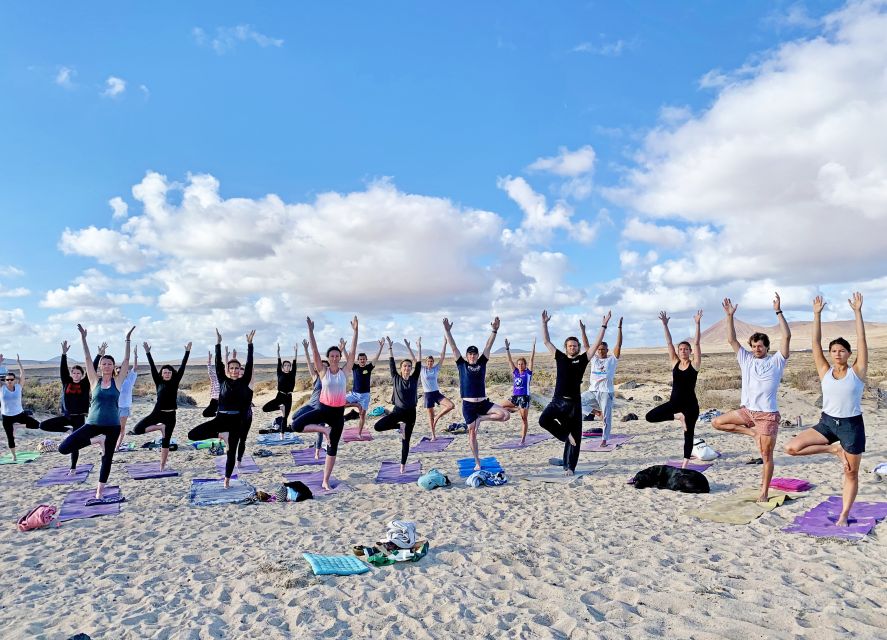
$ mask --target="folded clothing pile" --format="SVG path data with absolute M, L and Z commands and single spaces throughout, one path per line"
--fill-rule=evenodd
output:
M 416 562 L 426 555 L 429 547 L 428 540 L 420 539 L 414 522 L 396 520 L 389 522 L 385 536 L 377 542 L 375 546 L 355 545 L 352 552 L 358 557 L 362 557 L 375 566 L 384 566 L 393 564 L 397 562 L 409 561 Z
M 449 486 L 451 483 L 447 476 L 440 472 L 438 469 L 434 468 L 425 474 L 419 477 L 417 482 L 423 489 L 430 490 L 439 487 Z
M 483 470 L 479 470 L 472 473 L 466 480 L 466 485 L 471 487 L 492 486 L 500 486 L 508 483 L 508 477 L 504 471 L 492 472 Z

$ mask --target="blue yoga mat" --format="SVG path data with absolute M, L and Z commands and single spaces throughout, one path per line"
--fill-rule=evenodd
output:
M 459 468 L 460 477 L 466 478 L 474 472 L 475 462 L 474 458 L 464 458 L 457 461 Z M 495 457 L 488 457 L 486 458 L 481 458 L 481 470 L 488 471 L 492 473 L 503 471 L 503 469 L 498 461 Z

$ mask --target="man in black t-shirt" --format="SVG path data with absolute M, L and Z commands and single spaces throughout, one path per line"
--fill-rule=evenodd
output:
M 367 413 L 369 409 L 371 394 L 371 378 L 372 372 L 380 357 L 385 341 L 384 339 L 380 339 L 378 352 L 370 364 L 366 353 L 359 353 L 355 361 L 352 371 L 352 390 L 346 396 L 346 407 L 356 408 L 359 412 L 358 416 L 346 415 L 345 419 L 349 420 L 359 416 L 358 437 L 362 437 L 362 432 L 364 428 Z
M 573 475 L 578 462 L 582 431 L 581 386 L 586 368 L 589 362 L 589 355 L 595 352 L 603 340 L 607 325 L 611 316 L 610 312 L 603 318 L 601 328 L 595 344 L 591 347 L 585 339 L 585 351 L 580 354 L 580 343 L 578 337 L 570 336 L 564 342 L 564 353 L 557 349 L 551 341 L 548 326 L 551 316 L 543 309 L 542 316 L 542 330 L 544 344 L 555 357 L 556 369 L 556 382 L 552 400 L 539 417 L 539 425 L 564 443 L 563 466 L 565 475 Z M 580 320 L 580 329 L 584 340 L 586 335 L 584 325 Z

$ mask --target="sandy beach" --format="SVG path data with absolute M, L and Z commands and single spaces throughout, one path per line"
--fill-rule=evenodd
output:
M 456 460 L 470 455 L 467 436 L 459 434 L 445 452 L 409 456 L 426 470 L 437 467 L 454 481 L 453 487 L 428 492 L 415 485 L 374 484 L 381 461 L 398 459 L 398 432 L 375 433 L 373 441 L 342 444 L 334 475 L 354 490 L 306 502 L 189 507 L 190 478 L 215 476 L 214 460 L 205 452 L 183 447 L 169 456 L 180 477 L 134 481 L 123 470 L 127 463 L 158 460 L 158 451 L 117 453 L 110 483 L 121 487 L 127 499 L 119 516 L 75 520 L 35 532 L 19 533 L 12 524 L 37 503 L 60 505 L 71 486 L 35 487 L 34 482 L 52 467 L 67 465 L 67 457 L 49 452 L 30 464 L 0 466 L 3 495 L 0 549 L 4 562 L 0 608 L 0 637 L 66 638 L 81 632 L 95 638 L 726 638 L 877 638 L 887 626 L 887 548 L 884 522 L 862 541 L 849 542 L 784 533 L 779 529 L 829 496 L 840 494 L 840 466 L 832 457 L 789 458 L 780 449 L 798 428 L 781 429 L 775 475 L 803 478 L 815 485 L 806 497 L 789 502 L 747 525 L 716 524 L 684 513 L 759 482 L 760 467 L 743 463 L 753 451 L 749 438 L 716 433 L 705 423 L 696 432 L 723 455 L 706 474 L 713 493 L 701 496 L 632 487 L 625 482 L 639 469 L 681 456 L 679 426 L 642 421 L 655 396 L 668 397 L 667 365 L 662 357 L 625 354 L 616 383 L 634 380 L 642 386 L 620 392 L 612 431 L 635 437 L 611 453 L 583 452 L 580 461 L 606 463 L 599 471 L 562 485 L 520 479 L 561 454 L 562 446 L 552 439 L 522 450 L 490 449 L 518 434 L 520 418 L 480 429 L 481 456 L 495 455 L 512 479 L 504 487 L 471 489 L 459 481 Z M 347 577 L 314 577 L 301 553 L 349 554 L 352 545 L 378 540 L 391 519 L 413 520 L 432 546 L 426 558 Z M 886 501 L 887 484 L 875 482 L 869 470 L 887 457 L 884 413 L 867 392 L 864 404 L 868 443 L 862 466 L 859 501 Z M 276 456 L 257 460 L 262 472 L 245 478 L 260 489 L 273 490 L 284 473 L 315 468 L 295 467 L 289 452 L 295 446 L 272 447 Z M 815 422 L 817 392 L 797 389 L 784 382 L 779 395 L 783 416 Z M 176 436 L 180 441 L 201 416 L 206 390 L 191 392 L 200 408 L 180 408 Z M 737 372 L 729 355 L 706 359 L 700 381 Z M 391 389 L 382 367 L 375 376 L 372 406 L 386 404 Z M 95 488 L 99 451 L 90 447 L 80 459 L 97 467 L 80 489 Z M 48 434 L 21 430 L 19 451 L 32 449 Z M 257 414 L 246 451 L 256 450 L 255 437 L 271 418 Z M 131 421 L 149 412 L 154 397 L 138 398 Z M 738 391 L 722 390 L 724 410 L 738 403 Z M 508 385 L 489 385 L 490 398 L 504 400 Z M 424 414 L 415 428 L 414 443 L 429 432 Z M 187 380 L 205 379 L 205 366 L 193 365 Z M 809 354 L 793 354 L 792 368 L 802 371 Z M 530 412 L 530 433 L 539 433 L 536 407 Z M 620 421 L 628 411 L 642 416 L 640 421 Z M 273 396 L 268 391 L 256 395 L 257 406 Z M 536 368 L 541 372 L 551 365 L 541 356 Z M 542 373 L 536 391 L 546 391 Z M 257 379 L 271 379 L 267 367 Z

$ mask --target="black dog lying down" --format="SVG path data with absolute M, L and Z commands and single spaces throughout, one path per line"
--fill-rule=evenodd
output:
M 710 492 L 708 481 L 702 473 L 694 470 L 677 468 L 666 465 L 654 465 L 638 472 L 633 479 L 634 487 L 638 489 L 651 488 L 667 489 L 689 493 L 706 493 Z

